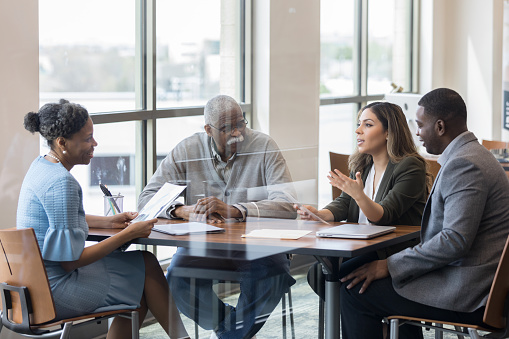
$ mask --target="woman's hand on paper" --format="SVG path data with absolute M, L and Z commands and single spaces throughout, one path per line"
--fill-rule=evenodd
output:
M 126 228 L 129 224 L 138 214 L 137 212 L 124 212 L 119 214 L 118 214 L 108 217 L 110 218 L 111 228 Z
M 129 224 L 129 226 L 124 230 L 128 232 L 129 232 L 131 236 L 131 240 L 134 239 L 138 238 L 147 237 L 149 236 L 154 225 L 159 220 L 156 218 L 153 219 L 145 221 L 141 221 Z
M 312 212 L 312 213 L 326 221 L 334 221 L 333 213 L 326 209 L 318 210 L 315 208 L 309 205 L 302 205 L 305 209 L 302 208 L 300 208 L 298 204 L 294 204 L 293 206 L 296 210 L 297 212 L 300 216 L 301 220 L 310 220 L 319 221 L 315 217 L 308 213 L 308 212 Z M 305 211 L 306 208 L 309 211 Z
M 327 177 L 331 185 L 341 190 L 356 200 L 363 194 L 364 186 L 361 176 L 360 172 L 356 172 L 356 179 L 354 180 L 340 172 L 339 170 L 335 169 L 334 171 L 330 171 Z

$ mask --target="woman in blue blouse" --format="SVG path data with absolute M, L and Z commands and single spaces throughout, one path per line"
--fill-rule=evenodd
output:
M 24 127 L 32 133 L 39 132 L 46 140 L 51 150 L 44 156 L 40 156 L 34 160 L 24 179 L 20 194 L 17 215 L 17 228 L 34 228 L 44 261 L 53 295 L 58 318 L 74 317 L 87 313 L 129 308 L 140 308 L 140 325 L 149 309 L 171 338 L 189 338 L 183 325 L 162 271 L 156 259 L 151 253 L 143 251 L 122 252 L 117 250 L 122 245 L 136 238 L 148 236 L 157 219 L 129 224 L 137 213 L 127 212 L 108 217 L 85 215 L 83 207 L 81 186 L 69 172 L 75 165 L 90 164 L 97 143 L 93 136 L 93 124 L 86 109 L 79 105 L 61 99 L 59 103 L 46 104 L 36 113 L 31 112 L 25 116 Z M 84 247 L 89 227 L 122 228 L 116 235 L 89 247 Z M 131 330 L 128 319 L 117 317 L 113 322 L 107 338 L 129 338 Z

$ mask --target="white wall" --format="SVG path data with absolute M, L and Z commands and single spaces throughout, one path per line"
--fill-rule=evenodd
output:
M 254 5 L 253 80 L 254 84 L 253 105 L 256 128 L 272 136 L 281 148 L 289 166 L 294 181 L 306 184 L 299 191 L 299 198 L 307 203 L 316 204 L 317 194 L 318 151 L 319 113 L 320 28 L 320 2 L 305 0 L 255 0 Z
M 15 227 L 17 204 L 19 192 L 23 178 L 29 166 L 39 151 L 39 140 L 37 135 L 33 136 L 23 128 L 23 116 L 30 111 L 37 111 L 39 102 L 38 81 L 38 2 L 31 0 L 20 0 L 14 1 L 0 0 L 0 115 L 1 121 L 0 146 L 0 201 L 2 220 L 0 228 Z
M 420 61 L 420 87 L 419 92 L 424 94 L 432 89 L 440 87 L 449 87 L 460 93 L 466 102 L 469 116 L 468 121 L 469 129 L 475 133 L 479 139 L 500 139 L 502 131 L 501 123 L 502 119 L 502 42 L 503 20 L 503 0 L 421 0 Z

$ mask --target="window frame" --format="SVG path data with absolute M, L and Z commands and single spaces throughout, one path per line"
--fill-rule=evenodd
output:
M 188 106 L 169 108 L 157 108 L 156 91 L 157 82 L 156 75 L 156 0 L 136 0 L 136 79 L 135 84 L 136 110 L 90 113 L 95 124 L 103 124 L 132 121 L 137 121 L 136 132 L 135 173 L 142 173 L 135 177 L 136 194 L 139 195 L 156 169 L 157 158 L 156 135 L 157 119 L 176 117 L 187 117 L 203 115 L 204 106 Z M 251 8 L 252 4 L 250 0 L 241 0 L 240 5 L 240 54 L 240 88 L 241 106 L 247 117 L 251 117 L 252 112 L 251 95 L 251 31 Z

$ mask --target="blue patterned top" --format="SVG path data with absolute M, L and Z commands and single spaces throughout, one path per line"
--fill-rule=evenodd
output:
M 88 234 L 88 226 L 85 219 L 85 213 L 83 207 L 82 191 L 78 182 L 62 164 L 50 162 L 39 156 L 32 164 L 24 180 L 19 199 L 19 204 L 17 216 L 17 223 L 19 227 L 28 228 L 34 228 L 42 255 L 44 260 L 55 261 L 73 261 L 78 259 L 83 251 L 86 238 Z
M 41 251 L 54 299 L 58 318 L 78 316 L 87 313 L 123 308 L 134 308 L 139 306 L 143 290 L 145 273 L 142 252 L 115 252 L 89 265 L 67 272 L 61 266 L 60 262 L 78 260 L 83 252 L 88 231 L 83 204 L 82 190 L 78 182 L 61 163 L 53 163 L 39 156 L 31 165 L 24 179 L 19 198 L 17 214 L 17 228 L 33 228 Z

